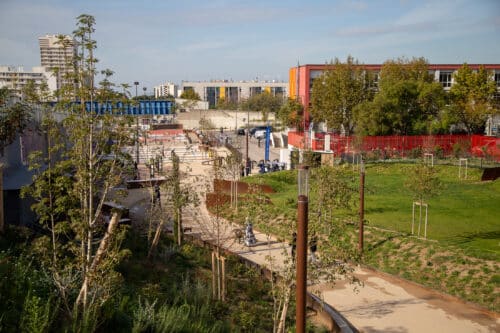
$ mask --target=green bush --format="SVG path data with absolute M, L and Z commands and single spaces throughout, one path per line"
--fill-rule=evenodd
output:
M 417 159 L 422 157 L 422 149 L 421 147 L 418 147 L 411 149 L 408 155 L 409 155 L 409 157 L 413 159 Z
M 452 145 L 453 155 L 456 158 L 467 157 L 471 154 L 469 154 L 471 146 L 470 140 L 461 140 Z

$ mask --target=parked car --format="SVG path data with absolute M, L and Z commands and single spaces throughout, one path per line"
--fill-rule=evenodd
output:
M 249 130 L 251 131 L 249 132 L 250 136 L 255 136 L 255 133 L 258 131 L 264 131 L 264 135 L 265 137 L 265 132 L 267 128 L 267 126 L 257 126 L 255 127 Z M 272 131 L 272 126 L 271 128 L 271 133 Z
M 245 135 L 246 133 L 245 128 L 238 128 L 237 133 L 237 135 Z
M 266 131 L 265 129 L 263 130 L 259 130 L 255 131 L 254 136 L 257 139 L 264 139 L 266 136 Z

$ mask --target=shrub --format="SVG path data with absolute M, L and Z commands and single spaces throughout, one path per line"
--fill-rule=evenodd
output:
M 409 155 L 409 157 L 413 159 L 417 159 L 421 157 L 422 157 L 422 148 L 420 147 L 416 147 L 412 149 L 411 149 L 408 155 Z
M 467 157 L 469 156 L 470 147 L 471 145 L 470 141 L 465 140 L 461 140 L 452 145 L 452 147 L 453 153 L 454 158 Z
M 444 158 L 444 149 L 440 146 L 435 146 L 433 152 L 433 153 L 435 157 L 440 159 Z

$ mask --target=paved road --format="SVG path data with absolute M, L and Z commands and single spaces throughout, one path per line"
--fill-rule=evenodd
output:
M 265 144 L 264 140 L 261 141 L 260 148 L 258 144 L 258 140 L 252 137 L 249 137 L 249 143 L 248 152 L 249 158 L 253 161 L 259 162 L 260 160 L 264 160 L 265 156 Z M 247 157 L 246 156 L 246 136 L 237 136 L 232 133 L 228 134 L 231 138 L 233 146 L 239 150 L 242 154 L 243 158 Z M 276 159 L 280 160 L 280 148 L 275 148 L 271 146 L 269 152 L 269 160 L 272 161 Z M 255 165 L 252 173 L 258 172 L 258 169 Z

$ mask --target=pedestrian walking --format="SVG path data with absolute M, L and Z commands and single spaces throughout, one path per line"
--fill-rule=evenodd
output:
M 310 240 L 310 259 L 312 263 L 316 262 L 317 258 L 316 258 L 317 244 L 317 237 L 315 233 L 313 233 Z
M 154 187 L 153 204 L 154 207 L 157 203 L 160 208 L 161 206 L 161 195 L 160 188 L 158 184 L 157 183 Z
M 291 249 L 292 262 L 295 263 L 296 257 L 296 250 L 297 236 L 296 232 L 293 232 L 292 236 Z
M 246 170 L 246 176 L 250 175 L 251 171 L 251 168 L 252 164 L 250 158 L 247 158 L 246 163 L 245 172 Z

